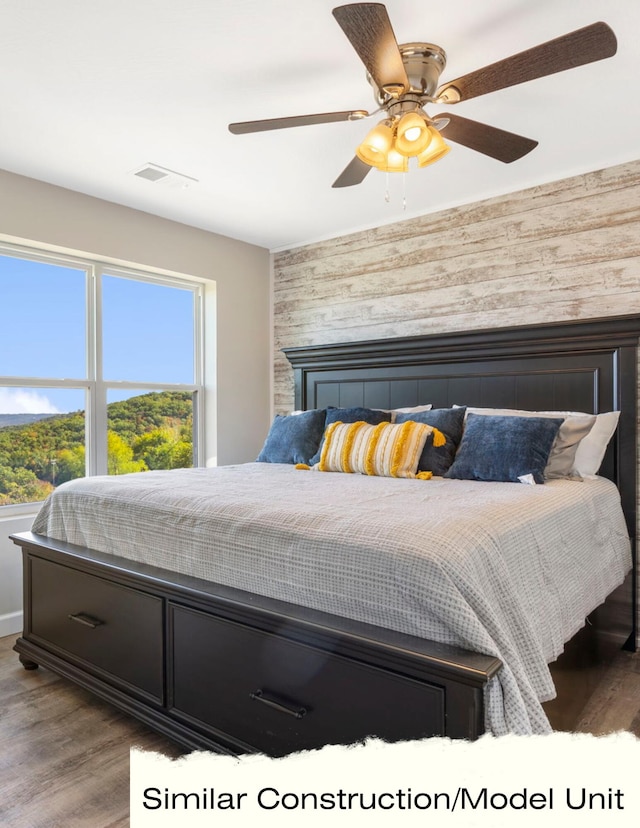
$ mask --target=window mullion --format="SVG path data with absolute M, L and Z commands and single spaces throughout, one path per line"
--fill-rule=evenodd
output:
M 202 328 L 204 317 L 204 290 L 201 286 L 196 293 L 194 301 L 194 366 L 195 372 L 194 381 L 199 388 L 194 396 L 194 464 L 198 466 L 204 465 L 205 457 L 205 434 L 204 397 L 203 389 L 204 383 L 204 332 Z
M 102 268 L 92 268 L 91 289 L 89 293 L 89 329 L 87 339 L 89 344 L 88 365 L 90 384 L 89 400 L 87 408 L 88 420 L 88 474 L 107 474 L 107 407 L 106 390 L 103 379 L 102 322 Z

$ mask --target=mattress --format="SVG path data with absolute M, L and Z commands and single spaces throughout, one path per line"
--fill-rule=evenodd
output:
M 586 616 L 622 581 L 631 567 L 630 545 L 617 488 L 602 477 L 585 481 L 555 480 L 539 485 L 441 479 L 407 480 L 298 470 L 289 465 L 255 463 L 215 468 L 156 471 L 121 476 L 84 478 L 61 485 L 43 505 L 32 527 L 35 533 L 267 596 L 498 657 L 505 666 L 486 688 L 486 729 L 495 735 L 545 733 L 551 730 L 540 703 L 556 695 L 547 665 L 562 652 L 564 643 L 584 625 Z

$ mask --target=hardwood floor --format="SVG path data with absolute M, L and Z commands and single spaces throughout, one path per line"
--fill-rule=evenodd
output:
M 576 729 L 580 732 L 602 735 L 622 730 L 631 732 L 640 738 L 640 651 L 634 653 L 623 651 L 617 654 L 614 661 L 609 667 L 583 710 L 580 721 Z
M 0 825 L 10 828 L 123 828 L 129 824 L 129 747 L 134 745 L 175 758 L 184 753 L 179 747 L 67 681 L 44 669 L 25 671 L 12 650 L 15 635 L 0 639 Z M 620 652 L 586 705 L 578 730 L 598 735 L 627 729 L 640 737 L 640 653 Z
M 25 672 L 12 649 L 16 636 L 0 638 L 0 825 L 13 828 L 123 828 L 129 825 L 129 751 L 131 744 L 176 758 L 184 753 L 179 747 L 66 680 L 43 668 Z

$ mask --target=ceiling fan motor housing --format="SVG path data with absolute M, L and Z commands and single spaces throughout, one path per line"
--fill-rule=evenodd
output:
M 398 46 L 410 85 L 409 89 L 400 97 L 400 101 L 407 96 L 412 96 L 412 101 L 423 98 L 432 98 L 438 86 L 440 76 L 446 65 L 446 54 L 442 48 L 434 44 L 428 43 L 414 42 Z M 373 88 L 375 97 L 379 106 L 384 107 L 394 100 L 398 100 L 397 95 L 390 94 L 389 89 L 380 89 L 368 72 L 367 79 Z

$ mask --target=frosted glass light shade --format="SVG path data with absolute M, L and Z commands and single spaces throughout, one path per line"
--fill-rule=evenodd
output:
M 381 122 L 370 131 L 362 143 L 357 147 L 356 152 L 357 157 L 365 163 L 371 166 L 377 166 L 385 161 L 386 156 L 393 144 L 393 131 L 385 122 Z
M 399 153 L 405 156 L 410 157 L 416 156 L 425 151 L 430 144 L 432 139 L 432 134 L 425 120 L 416 112 L 408 112 L 401 117 L 398 123 L 396 138 L 394 145 L 394 149 Z
M 438 160 L 448 153 L 451 148 L 447 145 L 439 132 L 431 126 L 430 131 L 432 135 L 431 141 L 425 150 L 417 156 L 417 162 L 419 167 L 424 167 Z
M 408 169 L 408 158 L 392 149 L 391 148 L 381 163 L 376 164 L 376 168 L 385 172 L 406 172 Z

